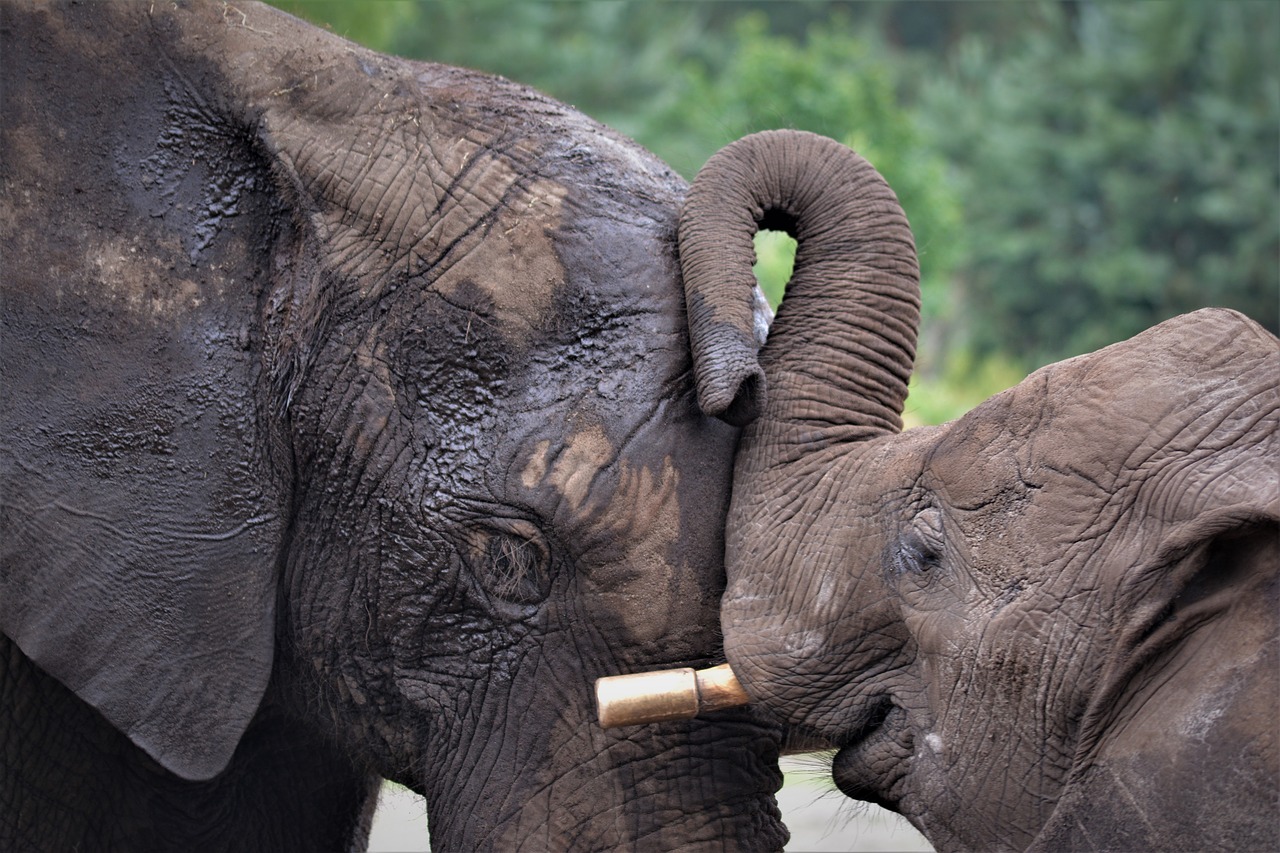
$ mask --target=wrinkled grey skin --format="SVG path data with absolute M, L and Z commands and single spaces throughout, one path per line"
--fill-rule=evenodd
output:
M 395 779 L 426 795 L 435 850 L 775 850 L 786 840 L 776 807 L 778 731 L 737 712 L 698 722 L 604 732 L 594 723 L 590 685 L 600 675 L 716 660 L 725 514 L 736 430 L 697 409 L 675 247 L 676 213 L 686 186 L 646 152 L 561 105 L 502 79 L 375 55 L 258 4 L 170 3 L 0 4 L 0 247 L 0 787 L 0 850 L 326 850 L 362 848 L 380 777 Z
M 915 254 L 905 220 L 889 190 L 864 161 L 815 136 L 766 134 L 736 143 L 708 164 L 690 192 L 680 243 L 690 304 L 707 306 L 708 325 L 695 328 L 695 350 L 739 365 L 727 388 L 751 385 L 761 416 L 745 430 L 736 467 L 726 555 L 730 582 L 722 608 L 727 658 L 752 696 L 791 724 L 839 746 L 832 773 L 844 793 L 900 811 L 942 850 L 1280 850 L 1279 654 L 1280 638 L 1280 340 L 1238 313 L 1210 309 L 1170 320 L 1126 342 L 1043 369 L 949 425 L 899 432 L 919 308 Z M 782 224 L 798 236 L 796 272 L 757 366 L 744 342 L 748 236 L 761 221 Z M 705 401 L 729 398 L 718 369 L 698 389 Z M 796 158 L 799 147 L 823 152 Z

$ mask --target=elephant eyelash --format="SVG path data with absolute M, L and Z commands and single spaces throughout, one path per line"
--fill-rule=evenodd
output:
M 504 602 L 521 606 L 531 606 L 541 603 L 550 592 L 550 553 L 545 541 L 535 526 L 527 522 L 507 522 L 497 526 L 480 528 L 477 532 L 479 541 L 473 551 L 473 568 L 480 584 L 490 596 Z
M 534 603 L 542 598 L 541 591 L 543 583 L 542 561 L 537 548 L 528 540 L 517 540 L 509 536 L 495 536 L 488 553 L 493 577 L 491 584 L 493 592 L 503 599 L 524 603 Z
M 943 549 L 943 530 L 941 512 L 931 506 L 917 515 L 908 531 L 903 534 L 894 550 L 894 561 L 900 574 L 914 574 L 932 571 L 941 566 Z
M 938 550 L 923 541 L 918 535 L 912 533 L 904 537 L 895 552 L 895 562 L 899 573 L 922 573 L 935 569 L 941 565 L 941 555 Z

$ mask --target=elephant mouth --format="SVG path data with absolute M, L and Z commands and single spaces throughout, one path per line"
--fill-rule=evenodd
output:
M 872 707 L 862 727 L 847 738 L 841 738 L 842 745 L 834 757 L 832 767 L 833 779 L 838 789 L 848 797 L 873 803 L 895 811 L 899 797 L 895 793 L 898 781 L 905 775 L 912 746 L 905 712 L 886 697 Z

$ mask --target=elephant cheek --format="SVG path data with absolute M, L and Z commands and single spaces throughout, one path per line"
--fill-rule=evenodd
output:
M 707 511 L 687 494 L 676 462 L 670 455 L 648 462 L 613 459 L 615 451 L 602 428 L 592 427 L 576 432 L 561 453 L 551 460 L 546 442 L 539 444 L 521 473 L 525 488 L 554 487 L 577 540 L 585 546 L 580 558 L 579 590 L 592 618 L 619 647 L 665 661 L 704 655 L 714 643 L 720 576 L 719 515 L 713 528 L 705 516 Z M 717 532 L 704 541 L 688 542 L 685 535 L 711 529 Z M 699 513 L 686 525 L 686 511 Z
M 907 609 L 904 613 L 904 624 L 915 645 L 915 669 L 919 674 L 928 709 L 941 709 L 954 698 L 954 685 L 963 676 L 955 671 L 956 655 L 959 648 L 971 640 L 968 620 L 950 608 L 923 612 Z
M 828 688 L 834 683 L 823 676 L 832 668 L 821 652 L 825 644 L 825 633 L 816 629 L 782 630 L 774 622 L 743 614 L 737 605 L 722 609 L 725 655 L 749 696 L 789 723 L 801 725 L 826 738 L 837 734 L 843 714 L 833 712 L 833 697 Z
M 660 522 L 649 535 L 619 561 L 593 567 L 583 586 L 596 620 L 621 647 L 652 650 L 659 643 L 664 647 L 656 651 L 660 659 L 676 660 L 706 652 L 711 637 L 702 637 L 715 622 L 715 611 L 698 582 L 697 570 L 666 558 L 673 541 L 678 541 L 678 534 Z M 678 518 L 667 518 L 667 524 L 678 524 Z M 674 509 L 666 515 L 679 516 Z

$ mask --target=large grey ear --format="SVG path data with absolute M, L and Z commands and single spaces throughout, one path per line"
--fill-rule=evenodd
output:
M 1125 478 L 1100 514 L 1108 532 L 1097 553 L 1104 570 L 1092 584 L 1102 592 L 1107 635 L 1098 648 L 1096 687 L 1078 718 L 1076 754 L 1063 797 L 1030 849 L 1157 849 L 1181 846 L 1217 827 L 1230 830 L 1216 846 L 1242 839 L 1276 838 L 1274 796 L 1253 785 L 1274 767 L 1274 738 L 1280 570 L 1280 341 L 1244 316 L 1215 309 L 1178 317 L 1103 352 L 1065 363 L 1091 406 L 1107 414 L 1116 437 L 1138 425 L 1137 444 L 1099 442 L 1085 429 L 1054 435 L 1038 426 L 1036 440 L 1061 442 L 1102 459 L 1125 447 L 1113 469 Z M 1186 786 L 1194 774 L 1228 796 L 1202 796 L 1206 786 Z M 1063 378 L 1048 374 L 1045 386 L 1063 388 Z M 1041 424 L 1050 424 L 1057 414 L 1046 409 Z
M 1234 312 L 1208 308 L 1164 323 L 1102 353 L 1116 352 L 1126 376 L 1115 410 L 1136 421 L 1144 416 L 1142 441 L 1130 458 L 1141 458 L 1130 504 L 1119 511 L 1131 514 L 1110 534 L 1117 541 L 1098 581 L 1110 596 L 1116 640 L 1099 680 L 1103 686 L 1084 715 L 1082 730 L 1104 731 L 1101 719 L 1120 707 L 1114 697 L 1141 682 L 1136 674 L 1201 627 L 1220 619 L 1235 620 L 1258 606 L 1275 623 L 1274 600 L 1280 568 L 1280 411 L 1280 341 L 1256 323 Z M 1232 652 L 1222 648 L 1223 663 Z
M 1148 441 L 1134 453 L 1145 453 L 1139 501 L 1155 516 L 1133 526 L 1125 540 L 1146 557 L 1127 570 L 1123 559 L 1112 566 L 1118 577 L 1104 577 L 1104 583 L 1116 590 L 1123 610 L 1163 608 L 1157 601 L 1176 594 L 1207 566 L 1213 572 L 1213 554 L 1261 537 L 1264 542 L 1280 523 L 1280 472 L 1274 462 L 1280 455 L 1280 340 L 1243 315 L 1218 309 L 1205 309 L 1166 322 L 1110 350 L 1123 352 L 1126 382 L 1121 393 L 1128 418 L 1146 417 Z M 1269 555 L 1253 555 L 1273 566 L 1280 557 L 1280 543 L 1272 539 Z
M 263 337 L 260 300 L 266 291 L 274 210 L 268 171 L 242 137 L 176 133 L 184 116 L 199 124 L 201 104 L 180 102 L 181 86 L 140 59 L 155 52 L 148 26 L 115 17 L 147 11 L 144 4 L 89 4 L 52 10 L 6 7 L 3 37 L 7 85 L 0 116 L 0 241 L 5 247 L 0 369 L 0 627 L 34 662 L 77 694 L 167 769 L 186 779 L 207 779 L 224 769 L 260 702 L 272 669 L 276 586 L 287 483 L 274 473 L 258 386 Z
M 167 336 L 120 321 L 110 333 L 94 334 L 76 330 L 77 317 L 110 324 L 102 306 L 79 300 L 58 310 L 46 300 L 7 299 L 0 430 L 0 628 L 38 665 L 85 700 L 166 768 L 187 779 L 206 779 L 222 771 L 260 701 L 272 667 L 276 562 L 283 520 L 278 491 L 263 462 L 252 394 L 254 383 L 250 354 L 235 347 L 235 330 L 189 319 L 192 327 Z M 10 272 L 26 277 L 27 261 L 17 260 Z M 246 312 L 251 306 L 223 305 L 221 310 Z M 223 340 L 206 350 L 203 335 Z

